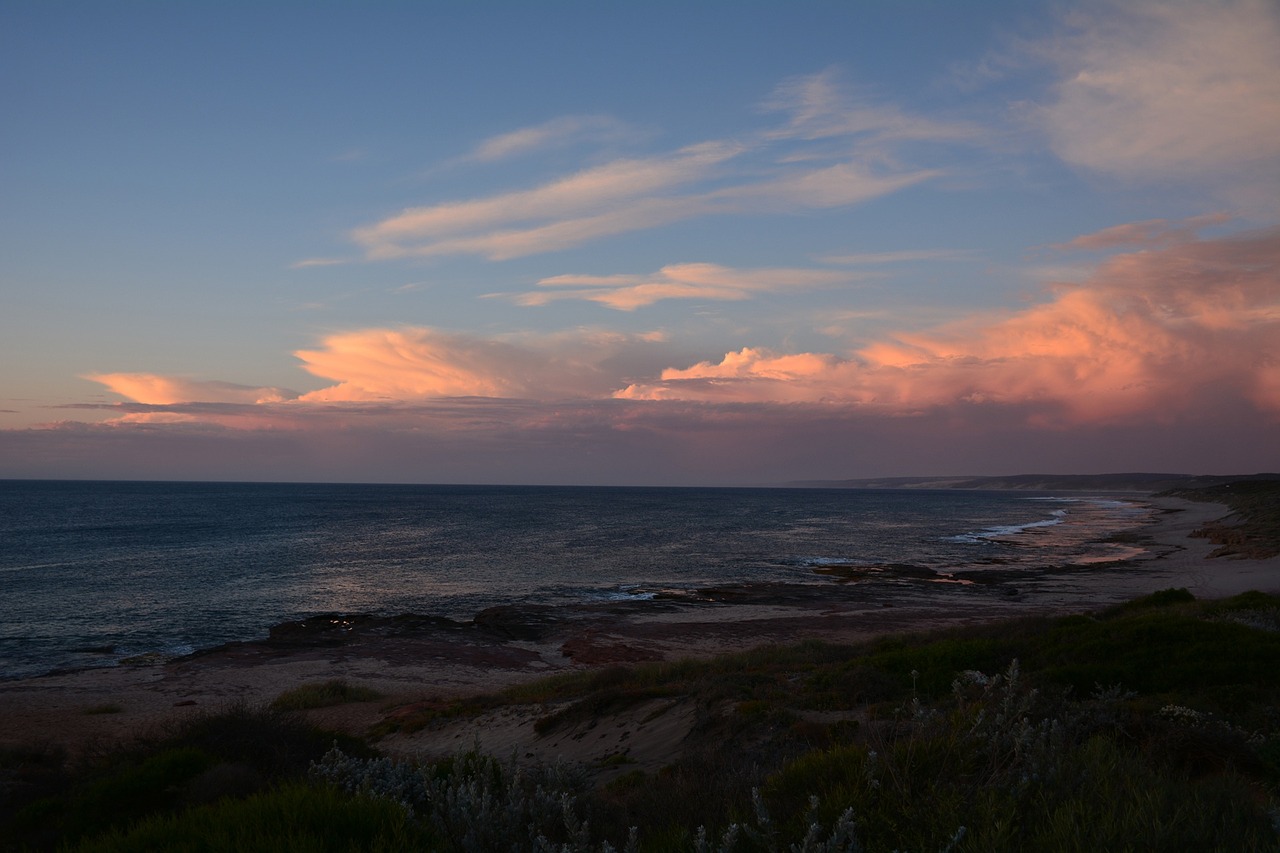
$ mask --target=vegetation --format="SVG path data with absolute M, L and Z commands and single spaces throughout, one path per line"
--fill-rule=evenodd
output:
M 656 697 L 677 697 L 699 708 L 695 730 L 674 762 L 654 774 L 633 770 L 593 788 L 583 768 L 532 765 L 471 752 L 429 765 L 394 762 L 351 740 L 336 744 L 280 710 L 234 708 L 78 766 L 39 749 L 0 757 L 12 804 L 0 828 L 16 849 L 123 850 L 664 850 L 1065 851 L 1127 850 L 1280 851 L 1280 598 L 1253 592 L 1220 602 L 1199 602 L 1184 590 L 1168 590 L 1094 614 L 1022 620 L 845 646 L 811 642 L 713 659 L 610 668 L 549 679 L 469 703 L 425 705 L 392 717 L 389 726 L 420 727 L 506 705 L 546 705 L 541 732 L 591 722 Z
M 1263 559 L 1280 555 L 1280 479 L 1243 479 L 1202 488 L 1175 488 L 1161 494 L 1179 497 L 1190 500 L 1225 504 L 1230 507 L 1235 518 L 1216 521 L 1192 533 L 1192 537 L 1207 538 L 1220 547 L 1211 553 L 1211 557 L 1234 557 Z
M 332 679 L 327 681 L 305 684 L 283 693 L 270 704 L 271 708 L 278 711 L 300 711 L 357 702 L 373 701 L 382 698 L 383 694 L 370 688 L 350 685 L 343 679 Z

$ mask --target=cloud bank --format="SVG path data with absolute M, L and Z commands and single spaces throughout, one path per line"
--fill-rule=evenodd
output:
M 1143 235 L 1159 248 L 1116 256 L 1103 263 L 1086 282 L 1057 284 L 1053 300 L 1016 313 L 975 317 L 929 331 L 899 334 L 845 355 L 805 353 L 783 354 L 747 347 L 720 360 L 664 370 L 657 382 L 637 383 L 617 392 L 620 398 L 752 402 L 805 402 L 854 405 L 897 416 L 946 407 L 1032 406 L 1031 421 L 1045 425 L 1065 425 L 1135 419 L 1158 422 L 1176 418 L 1205 400 L 1228 393 L 1276 416 L 1280 411 L 1280 229 L 1230 239 L 1184 241 L 1162 247 L 1169 234 L 1147 223 L 1132 236 Z M 1110 241 L 1115 232 L 1078 241 L 1081 246 Z
M 336 384 L 301 395 L 280 390 L 137 374 L 102 374 L 89 377 L 135 402 L 160 405 L 193 402 L 312 404 L 346 402 L 405 403 L 443 398 L 472 397 L 552 401 L 609 399 L 727 404 L 806 403 L 848 407 L 894 418 L 936 410 L 1019 409 L 1034 426 L 1056 426 L 1137 421 L 1159 423 L 1177 419 L 1209 398 L 1231 397 L 1272 416 L 1280 415 L 1280 228 L 1206 241 L 1188 235 L 1184 224 L 1146 222 L 1106 230 L 1066 244 L 1077 249 L 1139 240 L 1151 246 L 1106 258 L 1086 280 L 1053 284 L 1046 300 L 1019 311 L 974 315 L 937 328 L 895 334 L 845 353 L 781 353 L 751 346 L 687 366 L 669 366 L 650 378 L 627 379 L 664 350 L 662 337 L 585 332 L 500 340 L 414 327 L 359 330 L 331 335 L 317 348 L 296 352 L 305 370 Z M 676 295 L 737 299 L 754 290 L 829 283 L 837 279 L 811 271 L 781 270 L 735 271 L 708 264 L 664 267 L 656 282 L 629 276 L 566 277 L 551 284 L 575 287 L 568 293 L 625 308 Z

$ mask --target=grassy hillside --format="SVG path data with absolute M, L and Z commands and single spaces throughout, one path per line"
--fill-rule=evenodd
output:
M 1254 592 L 1221 602 L 1197 602 L 1185 590 L 1168 590 L 1103 612 L 1048 619 L 1022 620 L 847 646 L 813 643 L 765 648 L 717 659 L 618 667 L 544 680 L 506 693 L 437 708 L 419 720 L 394 715 L 395 725 L 432 727 L 448 717 L 508 706 L 541 708 L 543 733 L 584 722 L 608 726 L 613 715 L 656 697 L 677 696 L 697 705 L 697 725 L 660 771 L 626 773 L 594 789 L 575 768 L 520 765 L 507 756 L 463 755 L 425 767 L 391 762 L 361 743 L 312 732 L 285 711 L 239 709 L 74 765 L 37 749 L 0 756 L 5 795 L 0 833 L 11 849 L 130 850 L 185 849 L 232 850 L 604 850 L 632 845 L 641 850 L 1033 851 L 1038 850 L 1280 850 L 1280 599 Z M 322 701 L 339 702 L 360 692 L 331 686 Z

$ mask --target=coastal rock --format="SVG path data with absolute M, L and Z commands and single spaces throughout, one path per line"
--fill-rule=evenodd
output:
M 303 619 L 281 623 L 270 628 L 266 643 L 271 646 L 302 647 L 306 648 L 341 645 L 358 638 L 369 637 L 421 636 L 445 631 L 450 633 L 469 630 L 469 625 L 445 617 L 404 614 L 388 617 L 367 614 L 325 613 Z
M 267 642 L 273 645 L 296 646 L 334 645 L 344 642 L 359 623 L 375 618 L 367 614 L 325 613 L 299 620 L 281 623 L 270 628 Z
M 576 663 L 590 665 L 621 663 L 630 663 L 663 660 L 665 656 L 660 652 L 631 645 L 604 637 L 595 629 L 588 629 L 571 637 L 561 645 L 561 653 Z
M 486 633 L 502 640 L 541 641 L 554 632 L 563 620 L 563 616 L 557 616 L 557 609 L 549 606 L 532 606 L 500 605 L 483 610 L 476 614 L 473 620 L 474 625 Z

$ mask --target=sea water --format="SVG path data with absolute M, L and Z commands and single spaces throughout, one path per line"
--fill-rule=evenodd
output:
M 1102 495 L 896 490 L 445 486 L 0 481 L 0 595 L 5 616 L 0 635 L 0 679 L 73 668 L 110 665 L 137 655 L 175 656 L 226 642 L 263 637 L 270 625 L 323 612 L 432 614 L 464 619 L 488 606 L 517 603 L 569 604 L 609 598 L 639 600 L 717 585 L 782 583 L 833 584 L 820 568 L 867 569 L 866 582 L 920 586 L 929 580 L 876 579 L 879 565 L 908 564 L 942 572 L 931 588 L 943 596 L 948 572 L 1082 565 L 1132 556 L 1133 547 L 1099 541 L 1148 519 L 1151 509 L 1139 500 Z

